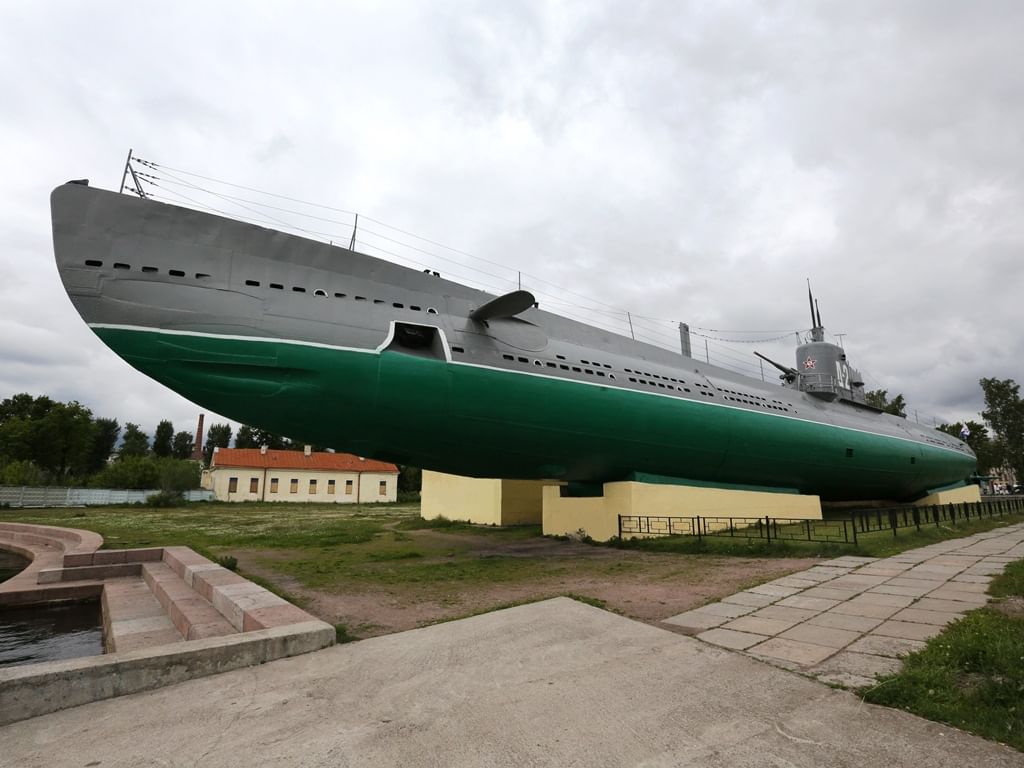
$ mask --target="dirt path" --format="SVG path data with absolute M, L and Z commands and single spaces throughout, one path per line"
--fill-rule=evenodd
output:
M 655 622 L 753 585 L 814 565 L 815 559 L 748 558 L 651 553 L 594 546 L 537 537 L 515 540 L 498 540 L 493 537 L 428 530 L 411 532 L 417 541 L 433 551 L 454 545 L 465 551 L 459 556 L 473 558 L 523 558 L 538 566 L 529 579 L 493 582 L 372 585 L 358 582 L 326 589 L 311 589 L 274 566 L 303 554 L 288 550 L 232 550 L 243 571 L 263 578 L 301 600 L 306 610 L 333 624 L 342 623 L 358 638 L 386 634 L 518 603 L 567 594 L 600 600 L 610 609 L 643 621 Z

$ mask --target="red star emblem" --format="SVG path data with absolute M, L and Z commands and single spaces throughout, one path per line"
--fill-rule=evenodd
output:
M 816 360 L 812 357 L 808 356 L 804 362 L 803 365 L 805 369 L 814 369 L 816 366 Z

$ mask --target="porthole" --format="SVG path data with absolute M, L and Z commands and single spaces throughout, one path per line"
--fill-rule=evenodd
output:
M 314 290 L 313 295 L 317 297 L 327 297 L 328 295 L 326 291 L 322 289 L 318 289 Z
M 438 313 L 436 309 L 432 307 L 428 307 L 426 311 L 427 313 L 428 314 L 437 315 Z

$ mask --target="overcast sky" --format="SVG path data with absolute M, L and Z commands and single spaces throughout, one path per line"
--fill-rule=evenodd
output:
M 980 376 L 1024 379 L 1024 265 L 1024 67 L 1020 66 L 1024 2 L 535 2 L 170 3 L 0 2 L 0 398 L 22 391 L 81 401 L 101 415 L 137 422 L 150 434 L 161 417 L 190 430 L 200 409 L 124 364 L 85 328 L 63 291 L 53 263 L 48 200 L 51 188 L 73 177 L 116 190 L 127 150 L 171 167 L 352 211 L 488 260 L 482 263 L 377 226 L 377 231 L 430 252 L 391 249 L 430 264 L 447 276 L 506 290 L 521 269 L 545 308 L 596 318 L 572 304 L 603 308 L 607 324 L 626 320 L 609 308 L 637 313 L 637 335 L 671 345 L 676 321 L 709 330 L 711 358 L 754 370 L 752 348 L 792 363 L 795 338 L 754 344 L 724 344 L 713 339 L 766 338 L 809 326 L 804 278 L 811 278 L 829 333 L 842 333 L 849 356 L 873 387 L 906 394 L 910 410 L 948 420 L 977 416 L 982 407 Z M 350 234 L 341 223 L 322 222 L 317 231 Z

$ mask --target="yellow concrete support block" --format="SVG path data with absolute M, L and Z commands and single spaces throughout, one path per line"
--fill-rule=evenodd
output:
M 820 497 L 802 495 L 635 482 L 616 482 L 604 484 L 604 496 L 581 498 L 560 497 L 560 488 L 553 486 L 544 488 L 543 531 L 544 535 L 570 535 L 582 532 L 597 541 L 605 541 L 618 535 L 618 515 L 632 516 L 748 518 L 822 519 Z
M 964 503 L 976 503 L 981 501 L 980 488 L 976 485 L 970 485 L 963 487 L 934 493 L 913 503 L 916 506 L 925 506 L 942 505 L 951 503 L 955 504 Z
M 421 502 L 421 518 L 434 519 L 439 517 L 478 524 L 502 526 L 537 524 L 541 523 L 542 513 L 542 491 L 546 481 L 489 479 L 471 478 L 436 472 L 424 471 L 422 475 Z

